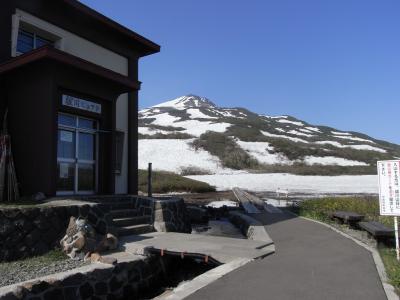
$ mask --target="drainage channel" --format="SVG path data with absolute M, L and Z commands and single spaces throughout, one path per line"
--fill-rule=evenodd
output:
M 167 262 L 163 265 L 164 274 L 163 278 L 160 278 L 157 283 L 153 283 L 149 288 L 141 291 L 138 299 L 162 299 L 170 294 L 176 288 L 180 285 L 193 279 L 221 265 L 219 261 L 207 255 L 195 253 L 178 252 L 150 247 L 145 250 L 145 254 L 165 258 Z M 229 222 L 228 218 L 219 218 L 218 220 L 214 219 L 202 224 L 192 224 L 193 229 L 192 234 L 196 234 L 218 236 L 222 236 L 234 238 L 245 239 L 239 229 Z
M 148 287 L 141 290 L 139 294 L 135 299 L 145 300 L 146 299 L 160 299 L 166 296 L 182 283 L 192 280 L 198 276 L 220 265 L 220 263 L 211 258 L 208 258 L 204 256 L 195 254 L 185 254 L 155 249 L 149 249 L 147 253 L 154 255 L 162 256 L 169 262 L 163 266 L 164 272 L 162 277 Z M 129 299 L 134 299 L 132 298 L 126 298 Z

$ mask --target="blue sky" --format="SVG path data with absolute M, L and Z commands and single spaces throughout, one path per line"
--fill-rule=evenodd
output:
M 272 115 L 288 114 L 316 125 L 328 125 L 339 129 L 358 131 L 400 144 L 400 0 L 250 0 L 246 1 L 232 0 L 84 0 L 82 2 L 131 29 L 161 45 L 161 53 L 143 58 L 140 64 L 140 79 L 143 83 L 140 95 L 140 108 L 146 107 L 190 93 L 205 96 L 220 106 L 231 107 L 241 106 L 256 112 Z

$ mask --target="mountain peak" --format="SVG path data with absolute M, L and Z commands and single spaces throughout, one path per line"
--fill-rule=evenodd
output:
M 191 108 L 196 108 L 205 107 L 210 108 L 210 107 L 214 108 L 217 106 L 207 98 L 191 94 L 189 94 L 184 96 L 153 106 L 154 107 L 171 107 L 179 110 Z

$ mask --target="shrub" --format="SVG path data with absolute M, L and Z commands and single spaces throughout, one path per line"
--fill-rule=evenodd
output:
M 180 175 L 184 176 L 195 175 L 209 175 L 213 174 L 209 171 L 205 169 L 200 168 L 195 166 L 189 166 L 185 167 L 181 167 L 181 170 Z
M 234 169 L 246 169 L 257 168 L 259 164 L 257 160 L 250 157 L 250 155 L 237 145 L 233 138 L 229 137 L 222 133 L 208 131 L 200 136 L 199 138 L 193 141 L 192 146 L 196 149 L 202 148 L 212 154 L 220 158 L 222 164 L 226 167 Z
M 157 133 L 153 135 L 147 135 L 139 134 L 139 139 L 190 139 L 195 137 L 191 135 L 190 134 L 177 132 L 173 132 L 171 133 L 165 134 L 161 133 Z
M 327 176 L 350 175 L 367 175 L 376 174 L 376 166 L 349 166 L 327 165 L 329 166 L 314 164 L 316 165 L 308 165 L 301 162 L 297 162 L 291 165 L 276 164 L 268 165 L 260 165 L 255 172 L 271 173 L 287 173 L 299 175 L 316 175 Z

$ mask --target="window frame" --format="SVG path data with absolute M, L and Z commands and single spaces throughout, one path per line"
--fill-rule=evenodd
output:
M 55 48 L 55 44 L 56 42 L 50 39 L 48 39 L 39 34 L 38 34 L 35 32 L 31 32 L 25 29 L 21 28 L 19 28 L 18 31 L 16 45 L 16 55 L 18 56 L 27 53 L 36 49 L 40 47 L 37 46 L 37 41 L 38 39 L 49 42 L 48 45 L 50 45 Z M 32 36 L 33 40 L 33 48 L 30 50 L 26 52 L 22 52 L 18 51 L 18 48 L 20 33 L 25 33 L 23 34 Z

